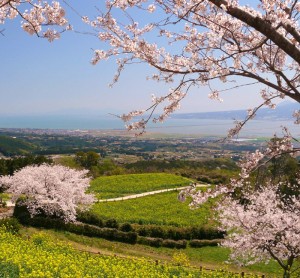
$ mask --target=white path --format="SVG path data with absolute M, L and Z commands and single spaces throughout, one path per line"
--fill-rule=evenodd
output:
M 160 190 L 153 191 L 137 194 L 121 197 L 106 199 L 101 199 L 96 202 L 109 202 L 120 201 L 125 200 L 138 198 L 161 193 L 165 192 L 174 191 L 181 191 L 181 190 L 189 188 L 191 186 L 185 186 L 187 187 L 182 187 L 172 188 Z M 208 187 L 211 185 L 205 184 L 196 184 L 195 188 L 196 187 Z

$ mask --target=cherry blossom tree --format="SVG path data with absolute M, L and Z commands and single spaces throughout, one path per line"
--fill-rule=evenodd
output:
M 253 153 L 248 153 L 240 163 L 241 170 L 237 178 L 232 178 L 229 185 L 217 185 L 215 188 L 209 189 L 205 192 L 199 191 L 194 187 L 190 187 L 179 194 L 179 200 L 184 201 L 187 196 L 192 197 L 191 208 L 197 208 L 209 199 L 219 196 L 220 200 L 216 208 L 217 214 L 217 219 L 220 224 L 220 229 L 227 231 L 228 234 L 222 245 L 232 249 L 231 259 L 235 262 L 245 265 L 263 261 L 267 262 L 271 259 L 275 260 L 283 270 L 283 277 L 288 278 L 292 273 L 296 272 L 300 268 L 292 269 L 293 264 L 300 255 L 300 247 L 299 243 L 300 229 L 300 180 L 297 178 L 295 183 L 291 184 L 286 180 L 274 183 L 274 180 L 270 179 L 266 182 L 262 184 L 258 184 L 252 179 L 251 174 L 263 165 L 267 165 L 272 159 L 282 156 L 284 154 L 294 153 L 295 150 L 291 142 L 291 134 L 287 133 L 283 138 L 275 138 L 269 141 L 267 148 L 263 151 L 257 151 Z M 283 189 L 288 189 L 288 194 Z
M 262 102 L 248 110 L 248 115 L 244 121 L 237 121 L 235 125 L 229 132 L 230 137 L 236 135 L 248 120 L 254 118 L 257 110 L 263 106 L 275 108 L 274 99 L 288 97 L 300 103 L 299 82 L 300 43 L 299 20 L 300 3 L 296 0 L 268 0 L 252 1 L 247 5 L 242 5 L 239 0 L 166 0 L 105 0 L 106 9 L 95 9 L 97 16 L 81 16 L 83 21 L 92 27 L 101 42 L 100 49 L 95 50 L 92 64 L 111 58 L 116 60 L 118 69 L 113 81 L 117 82 L 122 72 L 128 64 L 145 63 L 154 69 L 153 75 L 148 78 L 170 84 L 170 90 L 162 95 L 152 97 L 152 104 L 147 108 L 130 112 L 119 117 L 127 123 L 128 128 L 143 133 L 149 121 L 163 121 L 172 113 L 179 109 L 182 99 L 195 87 L 207 86 L 210 90 L 209 98 L 221 101 L 221 93 L 238 87 L 259 84 Z M 59 38 L 59 34 L 66 29 L 71 29 L 65 17 L 65 10 L 61 4 L 80 15 L 80 11 L 76 11 L 67 0 L 49 2 L 38 0 L 21 1 L 17 0 L 1 0 L 0 5 L 0 24 L 20 16 L 23 20 L 22 27 L 26 32 L 53 40 Z M 300 123 L 300 111 L 294 111 L 295 123 Z M 162 105 L 162 114 L 153 118 L 154 111 Z M 137 122 L 132 119 L 138 117 Z
M 28 166 L 18 171 L 12 176 L 4 176 L 0 177 L 0 183 L 8 187 L 8 192 L 12 193 L 12 201 L 16 201 L 21 197 L 26 197 L 21 199 L 21 205 L 26 205 L 32 217 L 42 212 L 49 216 L 53 215 L 61 217 L 65 222 L 75 221 L 76 217 L 76 209 L 85 209 L 94 202 L 94 196 L 85 193 L 89 185 L 90 180 L 87 176 L 88 171 L 86 170 L 77 171 L 60 165 L 51 165 L 43 164 L 39 166 Z
M 60 38 L 60 33 L 66 30 L 72 29 L 65 17 L 65 10 L 61 7 L 60 2 L 56 1 L 51 2 L 38 0 L 28 0 L 24 1 L 16 0 L 0 0 L 0 24 L 4 24 L 6 20 L 10 19 L 14 19 L 18 16 L 22 18 L 21 26 L 23 29 L 25 31 L 31 35 L 35 34 L 36 36 L 47 38 L 51 42 L 56 39 Z M 59 26 L 62 29 L 58 29 Z
M 166 1 L 158 0 L 106 0 L 107 10 L 94 19 L 84 19 L 94 28 L 99 30 L 98 36 L 100 40 L 108 44 L 108 49 L 95 50 L 93 64 L 112 57 L 117 57 L 118 70 L 113 82 L 116 82 L 126 65 L 137 63 L 145 63 L 154 69 L 154 74 L 149 78 L 170 84 L 170 89 L 164 96 L 152 96 L 153 103 L 148 109 L 138 110 L 120 116 L 128 125 L 128 129 L 144 131 L 147 123 L 151 119 L 155 122 L 164 120 L 172 113 L 180 108 L 180 102 L 193 87 L 205 86 L 210 88 L 209 98 L 221 101 L 221 93 L 228 90 L 261 83 L 260 93 L 263 101 L 254 108 L 249 108 L 247 118 L 243 121 L 237 121 L 235 127 L 228 132 L 230 137 L 236 135 L 247 121 L 255 116 L 256 111 L 263 106 L 275 108 L 274 99 L 288 97 L 299 102 L 300 98 L 299 90 L 300 34 L 298 25 L 300 5 L 297 0 L 270 0 L 252 1 L 246 6 L 240 5 L 238 0 L 170 0 Z M 157 117 L 152 118 L 153 113 L 162 104 L 163 112 Z M 139 22 L 143 14 L 150 20 L 146 23 Z M 295 122 L 299 123 L 300 111 L 295 111 Z M 141 118 L 143 114 L 142 120 L 131 122 L 132 118 L 137 116 Z M 124 17 L 120 17 L 120 10 L 123 11 Z
M 284 200 L 278 187 L 271 184 L 266 184 L 258 190 L 244 195 L 247 199 L 247 204 L 241 204 L 239 200 L 235 200 L 228 196 L 222 200 L 218 208 L 221 227 L 229 232 L 222 245 L 232 249 L 231 260 L 247 265 L 262 261 L 268 262 L 271 258 L 278 262 L 283 270 L 283 277 L 288 278 L 300 268 L 292 269 L 293 264 L 296 259 L 300 257 L 300 223 L 299 219 L 300 211 L 300 196 L 290 196 Z
M 265 106 L 275 109 L 274 100 L 288 98 L 300 103 L 300 36 L 299 21 L 300 4 L 298 0 L 271 0 L 249 1 L 248 5 L 242 5 L 239 0 L 106 0 L 106 10 L 97 9 L 98 16 L 82 16 L 82 20 L 96 31 L 101 44 L 99 49 L 95 50 L 92 65 L 111 58 L 116 60 L 118 69 L 112 83 L 117 82 L 123 70 L 129 65 L 137 63 L 144 63 L 153 69 L 153 74 L 150 79 L 169 84 L 170 88 L 165 94 L 152 96 L 152 104 L 147 108 L 133 111 L 119 116 L 126 123 L 129 130 L 134 130 L 138 133 L 144 133 L 148 121 L 161 122 L 180 107 L 180 103 L 192 89 L 204 86 L 210 89 L 209 98 L 219 101 L 226 91 L 247 86 L 254 86 L 254 91 L 260 85 L 261 102 L 255 107 L 250 107 L 245 121 L 237 121 L 229 133 L 229 137 L 235 136 L 247 121 L 255 117 L 256 111 Z M 297 151 L 293 146 L 291 134 L 286 131 L 282 140 L 271 140 L 265 151 L 257 151 L 246 156 L 245 160 L 241 161 L 241 170 L 240 177 L 232 180 L 230 186 L 220 186 L 206 194 L 198 193 L 192 188 L 180 196 L 191 195 L 193 199 L 192 205 L 197 206 L 210 196 L 225 195 L 227 207 L 233 206 L 238 209 L 246 228 L 240 227 L 239 232 L 231 237 L 232 247 L 238 251 L 238 240 L 242 240 L 247 230 L 256 225 L 261 235 L 258 247 L 249 247 L 250 256 L 264 257 L 268 255 L 276 259 L 288 275 L 288 270 L 299 251 L 294 248 L 293 238 L 297 238 L 297 230 L 290 230 L 290 222 L 296 213 L 299 219 L 298 199 L 294 197 L 291 204 L 279 203 L 276 189 L 278 185 L 268 185 L 260 189 L 259 193 L 265 197 L 265 206 L 275 214 L 271 220 L 260 218 L 261 205 L 258 193 L 247 193 L 249 183 L 248 179 L 251 172 L 274 157 Z M 14 18 L 18 15 L 23 18 L 22 28 L 29 33 L 48 38 L 50 42 L 59 37 L 57 29 L 44 32 L 44 25 L 54 25 L 69 29 L 63 10 L 58 1 L 50 4 L 46 1 L 30 0 L 23 2 L 15 0 L 2 0 L 0 4 L 0 24 L 9 18 Z M 274 219 L 279 216 L 278 221 L 286 231 L 280 231 L 275 227 L 269 239 L 271 245 L 266 244 L 266 235 L 261 230 L 264 226 L 256 221 L 255 216 L 270 226 L 275 225 Z M 248 195 L 250 203 L 247 207 L 240 206 L 232 196 L 236 189 L 244 190 Z M 231 222 L 225 206 L 221 215 L 223 226 L 235 228 L 238 218 Z M 295 124 L 300 124 L 300 110 L 293 113 Z M 156 117 L 152 115 L 162 106 L 162 113 Z M 22 10 L 27 4 L 31 7 L 28 11 Z M 268 202 L 267 193 L 274 202 Z M 247 213 L 252 223 L 247 220 Z M 275 236 L 277 230 L 279 237 Z M 293 212 L 291 206 L 295 208 Z

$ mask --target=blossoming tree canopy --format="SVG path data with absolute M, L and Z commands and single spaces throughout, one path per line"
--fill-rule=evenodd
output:
M 48 165 L 44 164 L 39 166 L 28 166 L 15 173 L 13 176 L 6 176 L 0 177 L 0 183 L 9 187 L 8 191 L 12 193 L 13 197 L 13 201 L 15 201 L 20 197 L 25 196 L 22 200 L 23 204 L 26 205 L 32 217 L 41 211 L 49 216 L 54 215 L 62 218 L 67 222 L 76 220 L 76 208 L 85 209 L 94 202 L 94 197 L 91 195 L 85 193 L 85 192 L 89 186 L 90 179 L 86 177 L 88 171 L 84 170 L 79 171 L 58 165 Z
M 134 117 L 143 115 L 147 110 L 151 116 L 145 115 L 144 119 L 128 125 L 128 129 L 139 129 L 144 130 L 154 111 L 158 106 L 163 105 L 163 112 L 152 121 L 162 121 L 180 107 L 180 102 L 193 87 L 206 86 L 210 88 L 209 98 L 221 101 L 220 92 L 248 85 L 261 84 L 260 92 L 262 97 L 262 102 L 255 109 L 249 109 L 247 120 L 253 118 L 257 109 L 264 105 L 275 108 L 274 99 L 288 97 L 300 102 L 299 89 L 300 36 L 298 24 L 300 5 L 297 0 L 276 0 L 248 1 L 248 5 L 241 5 L 238 0 L 172 0 L 168 1 L 156 0 L 106 0 L 107 10 L 95 19 L 85 19 L 90 25 L 99 30 L 98 36 L 100 40 L 108 44 L 108 50 L 103 48 L 96 50 L 92 63 L 95 64 L 102 60 L 117 56 L 118 71 L 113 81 L 117 81 L 121 72 L 127 64 L 144 62 L 155 70 L 152 79 L 163 82 L 170 83 L 170 90 L 163 96 L 152 96 L 153 105 L 147 109 L 134 111 L 121 117 L 125 122 L 129 122 Z M 242 127 L 245 122 L 237 122 L 235 127 L 230 131 L 230 136 L 236 135 Z M 124 11 L 124 17 L 120 16 L 120 10 Z M 299 113 L 295 113 L 297 119 Z
M 37 36 L 47 38 L 51 42 L 54 40 L 59 38 L 62 31 L 71 29 L 71 26 L 67 24 L 68 22 L 65 16 L 65 10 L 63 9 L 58 1 L 53 1 L 29 0 L 25 1 L 15 0 L 0 0 L 0 24 L 4 24 L 7 19 L 13 19 L 19 16 L 23 19 L 21 25 L 24 31 L 25 31 L 31 35 L 36 34 Z M 61 30 L 57 29 L 62 26 Z
M 233 252 L 230 257 L 234 260 L 244 264 L 251 264 L 261 261 L 269 261 L 271 258 L 277 261 L 284 271 L 283 277 L 290 277 L 294 261 L 300 256 L 300 223 L 299 219 L 300 211 L 300 200 L 299 196 L 289 196 L 289 198 L 285 198 L 281 195 L 278 187 L 271 184 L 267 184 L 255 192 L 247 195 L 248 205 L 241 204 L 239 200 L 235 200 L 227 197 L 219 206 L 218 210 L 220 213 L 219 217 L 222 228 L 230 232 L 222 245 L 231 248 Z
M 246 120 L 253 118 L 257 110 L 264 105 L 275 108 L 274 99 L 288 97 L 300 103 L 299 82 L 300 43 L 299 20 L 300 3 L 296 0 L 274 0 L 248 1 L 246 6 L 242 0 L 167 0 L 107 0 L 100 3 L 93 15 L 81 15 L 80 11 L 76 11 L 68 1 L 53 1 L 29 0 L 24 2 L 15 0 L 1 0 L 0 5 L 0 23 L 5 23 L 6 20 L 21 16 L 23 29 L 29 33 L 48 38 L 51 41 L 59 37 L 60 32 L 71 28 L 65 17 L 65 10 L 61 4 L 82 17 L 83 22 L 89 24 L 96 31 L 101 43 L 92 60 L 92 64 L 96 64 L 101 60 L 115 58 L 119 69 L 114 79 L 115 83 L 127 64 L 145 63 L 154 69 L 152 79 L 170 84 L 170 90 L 162 95 L 152 97 L 153 103 L 146 109 L 133 111 L 120 117 L 127 123 L 128 129 L 144 130 L 149 120 L 163 121 L 172 113 L 180 108 L 181 101 L 192 88 L 202 86 L 210 88 L 209 98 L 221 101 L 220 94 L 224 91 L 254 85 L 254 90 L 261 90 L 262 102 L 255 108 L 249 108 Z M 236 126 L 229 132 L 230 137 L 237 134 L 245 122 L 236 122 Z M 153 111 L 162 106 L 161 114 L 153 118 Z M 296 123 L 299 123 L 300 112 L 295 110 Z M 131 122 L 136 115 L 143 120 Z M 47 26 L 53 27 L 46 31 Z

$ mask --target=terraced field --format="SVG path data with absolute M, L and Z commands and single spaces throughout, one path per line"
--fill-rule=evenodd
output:
M 197 269 L 193 269 L 162 263 L 157 264 L 153 261 L 149 261 L 144 259 L 122 258 L 115 256 L 95 255 L 88 253 L 75 250 L 71 246 L 61 242 L 55 242 L 45 234 L 41 233 L 35 234 L 29 239 L 24 239 L 18 236 L 10 234 L 2 229 L 0 231 L 0 276 L 12 278 L 36 278 L 40 277 L 47 278 L 77 278 L 81 277 L 88 278 L 99 278 L 103 277 L 108 278 L 123 277 L 130 278 L 147 277 L 151 278 L 184 277 L 219 278 L 240 277 L 240 275 L 229 273 L 222 271 L 200 271 Z M 256 277 L 253 274 L 246 277 Z
M 188 202 L 183 203 L 179 202 L 177 198 L 178 192 L 168 192 L 159 194 L 147 196 L 140 198 L 115 202 L 111 202 L 97 203 L 93 206 L 92 211 L 105 219 L 113 218 L 122 223 L 127 222 L 132 223 L 165 225 L 184 226 L 201 226 L 207 224 L 209 221 L 209 217 L 212 216 L 212 212 L 211 208 L 213 204 L 213 201 L 209 201 L 196 210 L 191 210 L 188 205 Z
M 191 180 L 183 177 L 171 174 L 161 173 L 152 173 L 148 174 L 136 174 L 126 175 L 106 176 L 97 178 L 91 182 L 90 191 L 95 193 L 99 199 L 105 199 L 125 196 L 135 194 L 152 191 L 171 188 L 187 186 L 191 183 Z

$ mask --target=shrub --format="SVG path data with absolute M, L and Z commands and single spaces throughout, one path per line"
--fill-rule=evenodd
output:
M 13 218 L 14 217 L 20 221 L 20 223 L 25 224 L 25 225 L 29 223 L 28 222 L 30 218 L 30 214 L 28 210 L 26 205 L 22 204 L 22 202 L 24 198 L 19 198 L 16 202 L 13 214 Z
M 130 223 L 125 223 L 120 226 L 120 230 L 124 232 L 129 232 L 133 230 L 133 229 Z
M 210 240 L 215 239 L 219 239 L 224 238 L 225 232 L 226 231 L 221 231 L 215 228 L 208 228 L 204 227 L 196 228 L 198 227 L 194 227 L 191 229 L 191 233 L 190 238 L 193 239 L 208 239 Z
M 221 242 L 221 240 L 220 239 L 206 240 L 199 240 L 193 239 L 195 240 L 191 240 L 189 246 L 195 248 L 199 248 L 207 246 L 218 246 Z
M 161 247 L 162 245 L 163 240 L 162 238 L 158 238 L 144 237 L 139 236 L 137 240 L 137 243 L 144 245 L 152 246 L 153 247 Z
M 83 225 L 69 222 L 70 223 L 65 223 L 59 219 L 54 219 L 42 217 L 35 217 L 29 219 L 27 224 L 36 227 L 42 227 L 50 229 L 52 228 L 55 229 L 68 231 L 73 233 L 87 236 L 92 237 L 98 237 L 110 240 L 118 241 L 133 244 L 135 244 L 137 240 L 137 233 L 133 232 L 125 232 L 119 231 L 114 228 L 101 228 L 93 226 L 86 224 Z
M 162 245 L 163 247 L 172 248 L 181 249 L 185 249 L 187 246 L 187 242 L 186 240 L 182 240 L 174 241 L 176 240 L 165 239 L 167 240 L 163 240 Z
M 133 225 L 134 229 L 138 234 L 140 236 L 167 239 L 178 240 L 205 239 L 210 239 L 224 238 L 225 232 L 217 230 L 216 228 L 196 227 L 165 227 L 154 225 L 140 225 L 137 224 Z
M 104 227 L 104 224 L 102 219 L 97 215 L 89 211 L 85 211 L 83 212 L 81 211 L 77 213 L 77 217 L 76 217 L 78 221 L 89 224 L 95 225 L 99 227 Z
M 109 219 L 105 221 L 105 227 L 118 229 L 119 227 L 119 226 L 118 222 L 114 219 Z
M 4 226 L 6 229 L 6 230 L 14 234 L 17 234 L 19 231 L 21 227 L 20 223 L 19 222 L 16 218 L 5 218 L 0 220 L 0 226 Z

